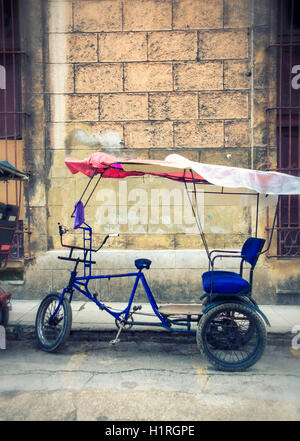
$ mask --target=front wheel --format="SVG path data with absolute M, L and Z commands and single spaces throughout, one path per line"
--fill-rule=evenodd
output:
M 36 337 L 40 346 L 44 351 L 51 352 L 57 351 L 58 349 L 62 348 L 69 336 L 72 323 L 72 312 L 70 304 L 65 298 L 62 300 L 58 310 L 54 316 L 53 315 L 59 304 L 61 295 L 54 293 L 47 295 L 41 303 L 37 312 L 35 327 Z
M 259 315 L 249 306 L 237 303 L 226 303 L 214 307 L 205 314 L 199 322 L 197 332 L 197 344 L 200 350 L 211 363 L 221 370 L 228 371 L 240 371 L 248 368 L 258 361 L 265 349 L 267 335 L 265 326 Z

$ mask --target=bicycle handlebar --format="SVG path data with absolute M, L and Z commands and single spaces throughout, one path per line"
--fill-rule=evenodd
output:
M 119 233 L 109 233 L 104 239 L 102 243 L 96 250 L 91 250 L 94 252 L 98 252 L 104 245 L 110 236 L 111 237 L 118 237 L 119 235 Z
M 85 249 L 87 248 L 82 247 L 78 247 L 76 246 L 63 244 L 62 237 L 65 234 L 70 230 L 64 226 L 62 226 L 59 222 L 58 224 L 59 228 L 59 232 L 61 240 L 61 245 L 64 247 L 71 248 L 72 252 L 74 249 L 79 250 L 83 250 L 90 251 Z M 91 249 L 92 252 L 98 252 L 104 245 L 110 236 L 111 237 L 118 237 L 119 235 L 119 233 L 110 233 L 106 235 L 103 241 L 100 246 L 96 249 Z

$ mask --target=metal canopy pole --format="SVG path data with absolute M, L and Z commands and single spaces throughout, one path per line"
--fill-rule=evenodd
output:
M 88 188 L 94 177 L 96 175 L 97 169 L 96 169 L 93 174 L 90 178 L 79 200 L 80 201 L 81 201 Z M 102 176 L 103 172 L 101 173 L 100 173 L 99 177 L 90 194 L 87 200 L 84 205 L 85 208 L 95 190 Z M 71 215 L 71 218 L 73 218 L 75 213 L 75 207 Z
M 263 254 L 269 251 L 271 244 L 275 227 L 275 223 L 278 218 L 279 210 L 280 196 L 279 194 L 278 198 L 274 215 L 271 231 L 269 242 L 267 248 L 262 252 L 259 254 Z
M 193 185 L 194 189 L 193 194 L 194 192 L 194 205 L 193 203 L 190 196 L 186 181 L 184 179 L 184 182 L 186 190 L 190 204 L 199 232 L 210 264 L 212 263 L 209 250 L 204 232 L 202 226 L 200 218 L 199 209 L 197 198 L 197 194 L 195 184 L 196 186 L 194 179 L 193 181 Z M 191 168 L 190 170 L 193 180 L 193 172 Z

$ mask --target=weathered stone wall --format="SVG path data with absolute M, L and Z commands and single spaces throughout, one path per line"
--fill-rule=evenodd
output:
M 48 194 L 49 222 L 49 237 L 56 247 L 58 238 L 56 221 L 58 212 L 69 213 L 83 183 L 72 179 L 63 162 L 66 156 L 83 158 L 98 149 L 123 157 L 161 159 L 172 153 L 178 153 L 196 161 L 251 166 L 253 148 L 251 138 L 252 110 L 251 93 L 251 2 L 243 1 L 239 3 L 240 13 L 236 12 L 236 2 L 218 0 L 209 1 L 131 1 L 99 1 L 49 2 L 46 11 L 47 28 L 46 41 L 46 94 L 49 115 L 47 149 L 52 162 L 47 164 L 51 178 Z M 121 248 L 134 249 L 140 244 L 147 248 L 156 247 L 158 237 L 137 237 L 135 233 L 142 231 L 139 225 L 135 228 L 123 226 L 122 231 L 126 236 L 118 242 Z M 192 240 L 182 230 L 161 227 L 160 246 L 169 249 L 188 246 Z M 237 244 L 243 243 L 244 237 L 237 233 L 234 239 Z M 148 226 L 142 233 L 159 233 Z M 220 245 L 224 246 L 225 236 L 218 236 Z M 116 188 L 115 182 L 104 185 Z M 67 189 L 66 195 L 62 195 L 62 187 Z
M 29 43 L 34 50 L 29 65 L 32 80 L 29 90 L 29 100 L 33 115 L 29 138 L 33 174 L 31 191 L 32 231 L 32 247 L 36 259 L 26 268 L 24 285 L 19 295 L 25 298 L 42 297 L 46 291 L 60 289 L 68 276 L 67 269 L 56 258 L 56 250 L 60 248 L 57 221 L 72 226 L 71 212 L 86 183 L 86 178 L 71 175 L 64 164 L 66 155 L 82 159 L 99 150 L 121 157 L 163 159 L 169 154 L 177 153 L 196 161 L 261 169 L 266 169 L 267 137 L 266 110 L 268 103 L 267 49 L 274 30 L 275 3 L 270 0 L 149 0 L 55 1 L 26 0 L 26 14 L 30 21 Z M 176 216 L 187 208 L 182 186 L 151 179 L 129 179 L 127 184 L 108 180 L 96 191 L 86 213 L 87 219 L 95 229 L 95 239 L 99 241 L 105 231 L 119 231 L 121 237 L 111 240 L 105 252 L 105 271 L 133 269 L 134 255 L 152 256 L 154 268 L 148 273 L 155 292 L 165 301 L 197 301 L 201 292 L 201 272 L 207 269 L 201 242 L 190 222 L 177 220 Z M 205 209 L 203 220 L 207 230 L 209 247 L 237 249 L 253 229 L 253 214 L 247 208 L 213 207 Z M 256 281 L 257 301 L 268 303 L 276 301 L 278 262 L 262 258 Z M 166 191 L 158 222 L 150 222 L 159 203 L 157 199 L 153 200 L 152 189 L 162 188 Z M 126 289 L 123 285 L 109 291 L 111 300 L 126 300 Z M 297 263 L 289 262 L 288 280 L 294 279 L 293 286 L 299 287 Z M 276 162 L 276 147 L 274 133 L 270 131 L 270 162 Z M 263 235 L 266 220 L 263 216 L 260 226 Z M 79 236 L 71 231 L 71 238 L 78 242 Z M 274 71 L 269 76 L 271 86 L 275 76 Z M 168 200 L 173 194 L 174 198 L 171 205 Z M 268 267 L 269 280 L 264 276 Z M 139 221 L 143 215 L 147 221 Z

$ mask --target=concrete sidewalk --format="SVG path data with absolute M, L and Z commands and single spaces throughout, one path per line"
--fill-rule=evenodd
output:
M 83 301 L 72 301 L 72 330 L 71 334 L 83 337 L 89 333 L 106 331 L 115 334 L 117 330 L 114 319 L 111 315 L 104 311 L 99 310 L 94 302 L 82 300 Z M 271 325 L 267 329 L 269 341 L 276 342 L 291 341 L 296 334 L 300 332 L 300 306 L 290 305 L 260 305 L 260 308 L 267 317 Z M 35 317 L 41 300 L 18 300 L 12 298 L 11 303 L 12 308 L 10 312 L 7 334 L 8 338 L 34 338 Z M 141 303 L 142 308 L 134 316 L 134 322 L 140 322 L 159 323 L 158 317 L 154 316 L 150 304 L 146 303 Z M 162 332 L 173 335 L 162 327 L 148 325 L 139 326 L 137 325 L 132 327 L 132 331 L 146 331 Z M 121 311 L 126 307 L 126 303 L 118 303 L 110 302 L 107 306 L 114 310 Z

